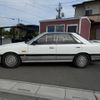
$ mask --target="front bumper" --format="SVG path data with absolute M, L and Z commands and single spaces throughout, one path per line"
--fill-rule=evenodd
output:
M 1 55 L 0 57 L 0 64 L 1 62 Z

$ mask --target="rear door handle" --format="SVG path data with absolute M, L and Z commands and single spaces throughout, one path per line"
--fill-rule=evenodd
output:
M 75 47 L 78 48 L 82 48 L 80 47 Z

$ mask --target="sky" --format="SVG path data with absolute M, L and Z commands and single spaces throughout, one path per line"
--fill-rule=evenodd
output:
M 72 6 L 73 4 L 82 3 L 84 1 L 88 1 L 86 0 L 0 0 L 0 26 L 8 26 L 15 25 L 19 23 L 22 23 L 26 25 L 30 24 L 34 24 L 39 25 L 39 21 L 44 20 L 51 19 L 55 19 L 57 14 L 56 9 L 58 6 L 59 2 L 61 3 L 63 8 L 62 11 L 63 13 L 64 11 L 65 17 L 66 18 L 73 17 L 74 15 L 74 8 Z

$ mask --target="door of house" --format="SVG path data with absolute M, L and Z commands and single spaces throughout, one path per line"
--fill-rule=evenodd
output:
M 100 40 L 100 29 L 96 29 L 96 40 Z

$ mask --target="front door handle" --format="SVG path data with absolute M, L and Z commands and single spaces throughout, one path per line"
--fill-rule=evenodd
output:
M 49 47 L 49 49 L 54 49 L 54 47 Z
M 75 47 L 78 48 L 82 48 L 80 47 Z

